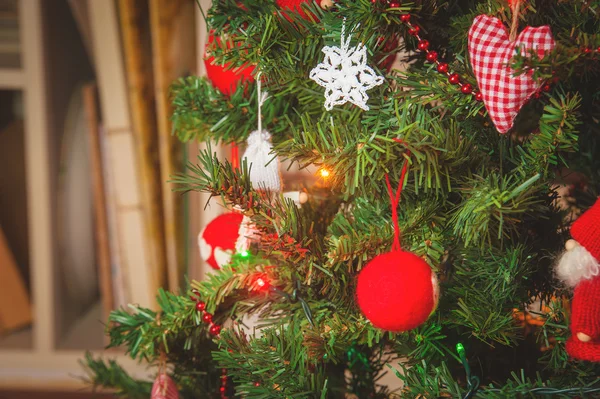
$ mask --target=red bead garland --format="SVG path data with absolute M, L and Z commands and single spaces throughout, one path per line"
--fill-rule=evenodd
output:
M 418 49 L 422 51 L 427 51 L 429 47 L 429 41 L 424 39 L 421 39 L 418 44 Z
M 448 76 L 448 79 L 451 84 L 458 85 L 460 82 L 460 78 L 458 74 L 457 73 L 453 73 Z
M 447 74 L 449 70 L 449 65 L 446 63 L 438 63 L 437 66 L 437 70 L 438 72 L 443 74 Z
M 437 52 L 429 49 L 430 45 L 429 41 L 419 36 L 420 31 L 420 27 L 412 24 L 410 14 L 404 14 L 400 16 L 400 20 L 409 27 L 408 34 L 415 37 L 418 41 L 417 49 L 426 53 L 426 60 L 431 63 L 435 63 L 438 72 L 447 76 L 450 83 L 454 85 L 459 85 L 462 93 L 466 95 L 472 94 L 474 99 L 482 102 L 483 98 L 480 92 L 473 90 L 473 86 L 470 84 L 461 82 L 460 77 L 457 73 L 450 73 L 448 64 L 439 61 Z
M 468 83 L 464 84 L 463 84 L 461 88 L 461 92 L 464 94 L 471 94 L 473 89 L 472 90 L 472 85 Z
M 189 296 L 191 300 L 196 302 L 195 307 L 197 311 L 202 313 L 202 322 L 209 324 L 209 333 L 217 338 L 220 334 L 221 330 L 221 326 L 217 324 L 213 323 L 212 318 L 213 316 L 205 310 L 207 304 L 199 299 L 200 293 L 197 289 L 192 289 L 193 296 Z M 223 368 L 221 378 L 221 385 L 219 389 L 221 395 L 221 399 L 227 399 L 227 386 L 228 380 L 227 373 L 227 369 Z
M 436 62 L 438 58 L 438 54 L 437 52 L 432 50 L 433 51 L 428 51 L 426 56 L 426 60 L 431 63 L 435 63 Z

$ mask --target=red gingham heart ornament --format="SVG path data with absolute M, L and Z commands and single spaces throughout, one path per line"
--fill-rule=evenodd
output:
M 516 53 L 516 49 L 520 49 L 521 54 L 528 54 L 531 49 L 535 50 L 540 58 L 547 52 L 554 48 L 555 43 L 549 26 L 534 27 L 526 27 L 518 36 L 514 42 L 510 42 L 509 35 L 505 26 L 499 19 L 485 15 L 479 15 L 475 19 L 469 31 L 468 38 L 468 46 L 470 61 L 482 95 L 484 103 L 493 122 L 500 133 L 505 133 L 512 128 L 514 120 L 521 108 L 527 101 L 539 88 L 543 82 L 531 78 L 532 72 L 513 77 L 514 70 L 510 67 L 510 60 Z
M 156 378 L 153 384 L 151 394 L 151 399 L 179 399 L 179 396 L 176 384 L 167 374 L 163 373 L 159 373 Z

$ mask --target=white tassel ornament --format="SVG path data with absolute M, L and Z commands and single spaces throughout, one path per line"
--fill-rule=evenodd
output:
M 255 189 L 262 190 L 281 191 L 281 178 L 279 172 L 279 160 L 271 154 L 272 149 L 271 140 L 271 136 L 267 131 L 256 130 L 250 134 L 247 141 L 248 145 L 243 157 L 250 167 L 250 179 Z

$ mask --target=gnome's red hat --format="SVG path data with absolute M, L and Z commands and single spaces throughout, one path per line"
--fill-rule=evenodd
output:
M 590 253 L 594 258 L 600 262 L 600 198 L 596 203 L 579 217 L 574 223 L 571 228 L 571 236 Z

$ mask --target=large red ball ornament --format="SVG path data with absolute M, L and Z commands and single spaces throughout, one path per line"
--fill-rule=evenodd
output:
M 243 82 L 252 82 L 254 79 L 252 75 L 254 68 L 253 66 L 247 66 L 239 68 L 232 68 L 229 63 L 222 65 L 214 63 L 215 58 L 207 55 L 204 60 L 207 76 L 213 85 L 215 87 L 225 95 L 229 95 L 237 90 L 237 87 Z M 211 33 L 208 40 L 207 48 L 216 40 L 218 44 L 221 41 Z
M 439 295 L 439 290 L 436 276 L 426 262 L 412 253 L 401 251 L 395 251 L 378 256 L 368 263 L 358 276 L 357 289 L 357 299 L 359 307 L 368 320 L 375 326 L 384 330 L 399 332 L 413 329 L 424 323 L 436 308 Z
M 243 218 L 243 214 L 231 212 L 216 216 L 202 231 L 198 237 L 198 242 L 201 258 L 207 262 L 211 267 L 218 270 L 229 262 L 235 250 L 236 242 L 239 236 L 239 230 Z

